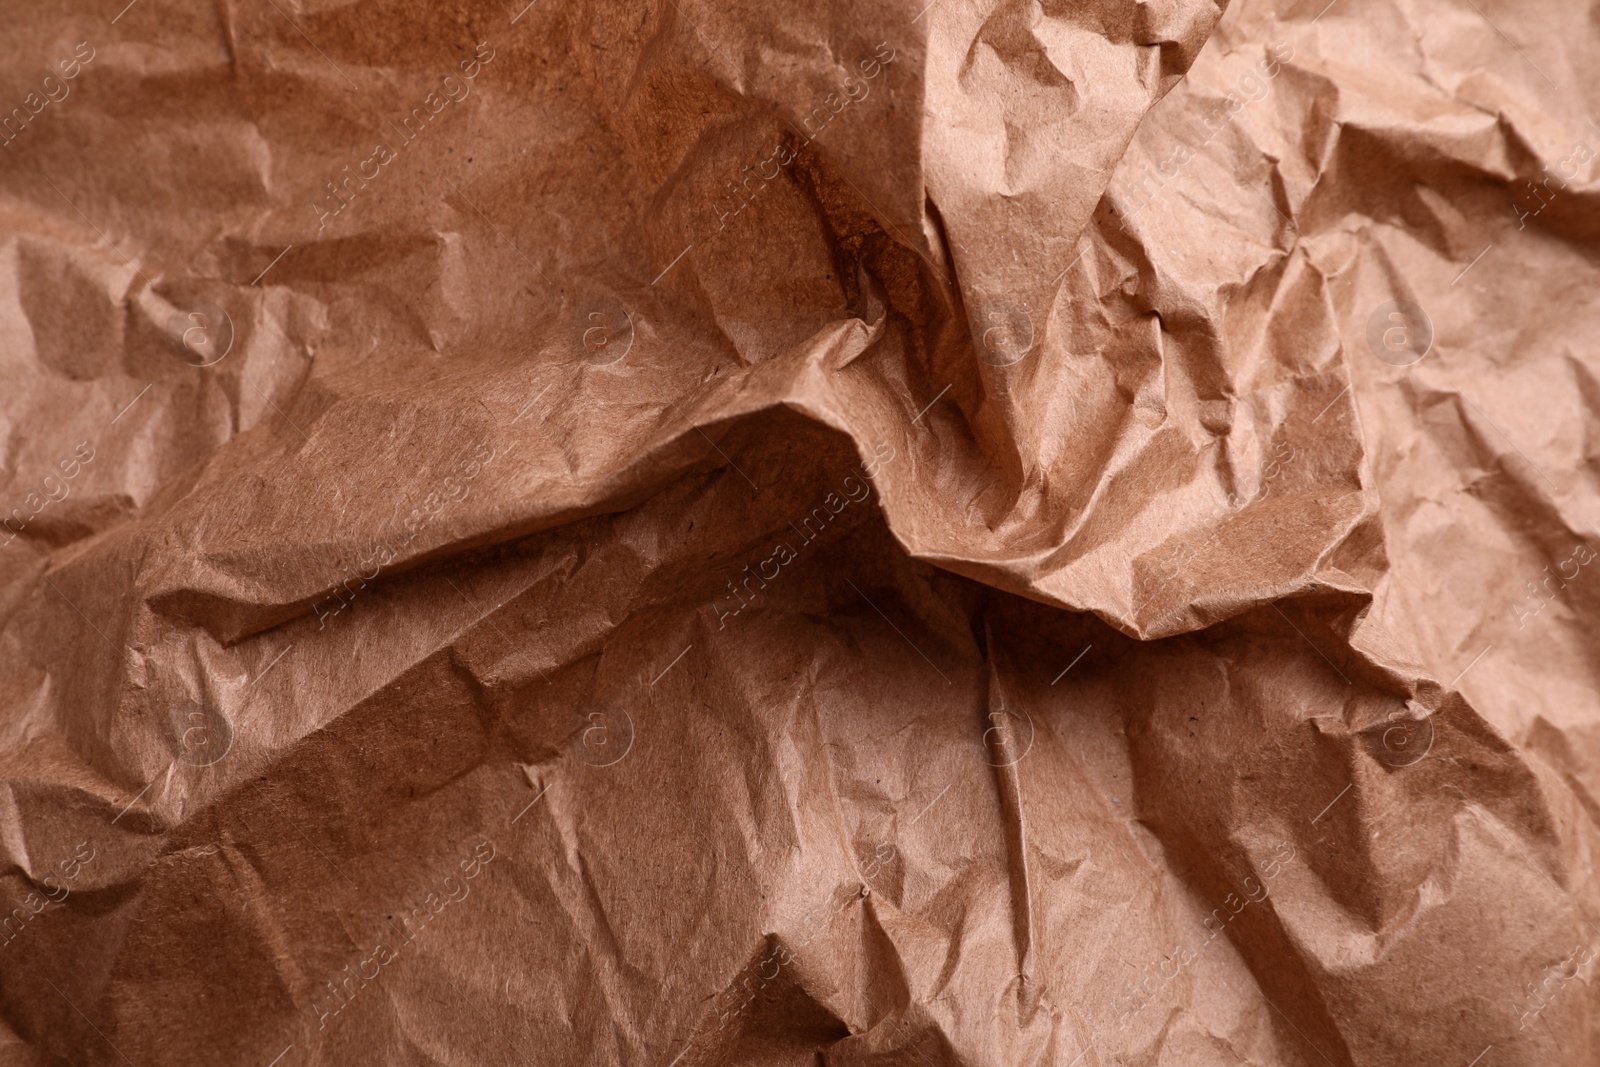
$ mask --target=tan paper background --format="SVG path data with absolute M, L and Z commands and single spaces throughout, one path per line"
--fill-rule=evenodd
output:
M 0 1064 L 63 1064 L 1214 1065 L 1591 1064 L 1597 1033 L 1597 500 L 1596 26 L 1584 7 L 1536 0 L 1286 0 L 1057 4 L 989 0 L 729 5 L 687 0 L 133 2 L 11 5 L 0 52 L 0 905 Z

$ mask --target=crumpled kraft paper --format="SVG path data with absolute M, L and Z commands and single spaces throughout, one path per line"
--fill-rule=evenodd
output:
M 1049 4 L 988 0 L 733 5 L 688 1 L 72 3 L 11 12 L 0 98 L 0 1062 L 12 1064 L 1168 1065 L 1582 1065 L 1597 1055 L 1597 518 L 1590 440 L 1599 408 L 1593 24 L 1582 7 L 1531 0 L 1310 0 Z

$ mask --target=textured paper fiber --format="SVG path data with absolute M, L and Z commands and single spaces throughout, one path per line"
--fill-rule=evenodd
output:
M 1597 25 L 1585 5 L 1536 0 L 1093 0 L 352 2 L 348 0 L 72 1 L 9 8 L 0 69 L 0 1060 L 3 1066 L 564 1065 L 866 1067 L 1583 1067 L 1599 1057 L 1600 552 Z

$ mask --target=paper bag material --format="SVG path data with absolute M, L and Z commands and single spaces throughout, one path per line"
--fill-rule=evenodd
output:
M 0 80 L 0 783 L 0 1063 L 23 1065 L 1041 1065 L 1584 1065 L 1597 1057 L 1597 537 L 1590 440 L 1600 405 L 1595 126 L 1586 105 L 1598 31 L 1579 5 L 1377 0 L 1028 4 L 991 0 L 736 5 L 666 2 L 133 4 L 113 12 L 73 1 L 12 14 Z

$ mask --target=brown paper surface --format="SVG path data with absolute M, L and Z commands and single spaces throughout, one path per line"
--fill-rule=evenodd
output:
M 1583 5 L 1536 0 L 1090 0 L 1076 4 L 959 0 L 730 4 L 693 0 L 72 2 L 10 6 L 0 56 L 0 1065 L 484 1065 L 1583 1065 L 1599 1056 L 1597 493 L 1596 23 Z

